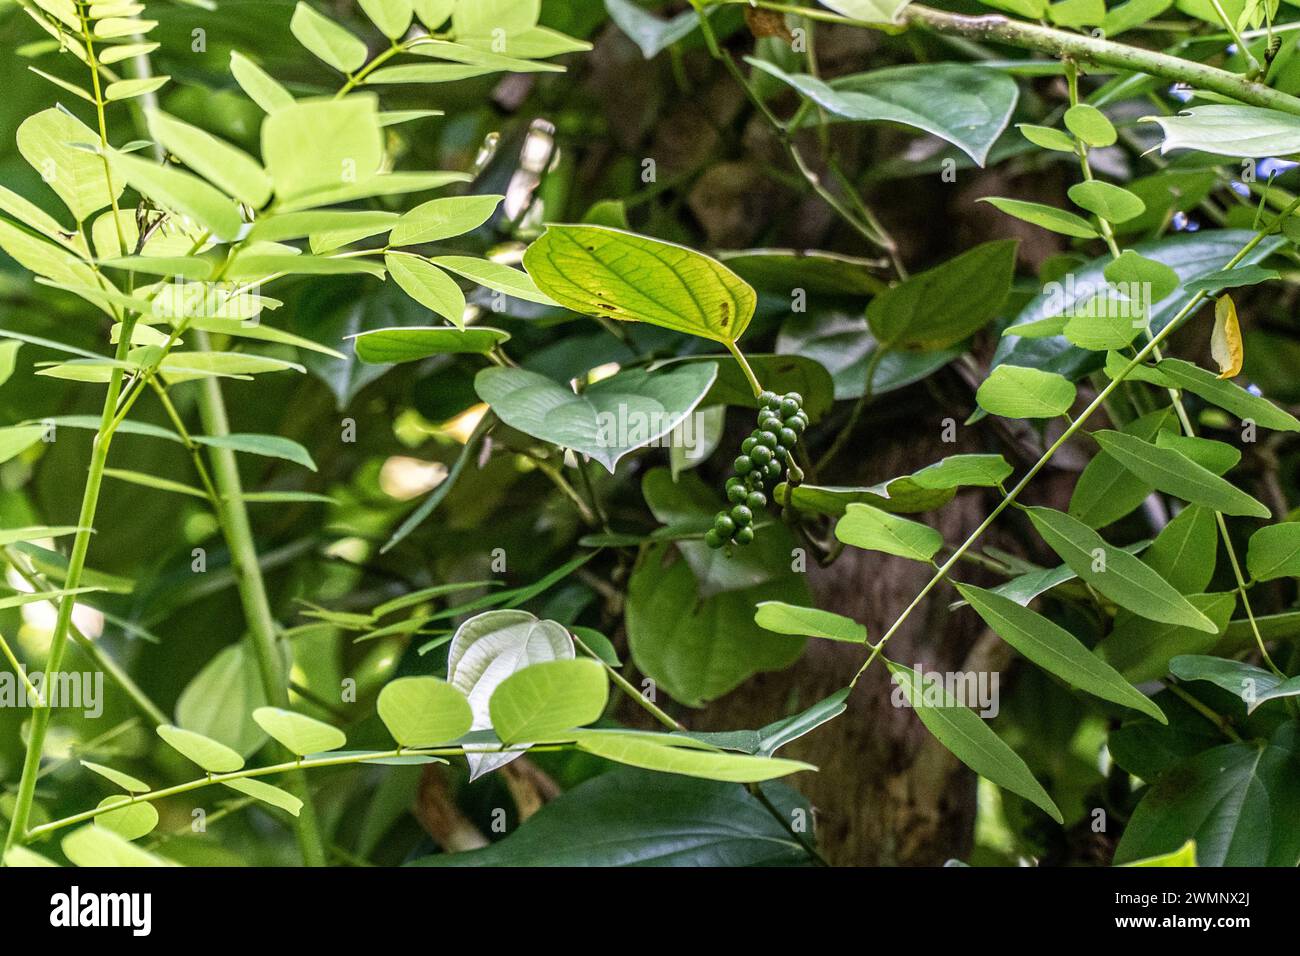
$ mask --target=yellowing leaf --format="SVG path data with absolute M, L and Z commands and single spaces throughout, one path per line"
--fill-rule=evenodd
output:
M 1240 327 L 1234 301 L 1226 293 L 1217 300 L 1215 310 L 1215 321 L 1211 341 L 1211 353 L 1220 370 L 1219 379 L 1233 378 L 1241 372 L 1244 356 Z

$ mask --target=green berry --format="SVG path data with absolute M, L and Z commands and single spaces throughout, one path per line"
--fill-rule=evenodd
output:
M 754 463 L 748 455 L 744 454 L 736 458 L 734 464 L 734 469 L 736 473 L 743 476 L 748 474 L 754 470 Z
M 704 536 L 705 543 L 712 549 L 721 549 L 727 541 L 714 529 L 710 529 Z
M 773 454 L 772 449 L 764 445 L 757 445 L 748 452 L 755 466 L 762 467 L 766 465 L 773 460 Z
M 783 400 L 792 402 L 801 407 L 803 403 L 803 397 L 797 392 L 792 391 L 787 393 L 783 396 Z
M 762 491 L 753 491 L 748 494 L 744 502 L 751 510 L 756 512 L 764 508 L 767 503 L 767 497 Z
M 783 445 L 778 445 L 774 453 L 775 459 L 780 462 L 785 463 L 789 461 L 790 453 L 788 449 Z
M 782 463 L 773 459 L 767 463 L 764 470 L 765 477 L 773 480 L 778 479 L 782 476 L 783 468 Z
M 744 440 L 741 445 L 741 450 L 743 454 L 750 454 L 758 443 L 757 439 L 753 437 L 749 437 Z
M 775 448 L 779 441 L 777 433 L 770 431 L 760 431 L 758 434 L 757 443 L 768 448 Z
M 746 486 L 748 490 L 762 490 L 764 483 L 764 475 L 760 472 L 756 471 L 749 474 L 746 478 Z
M 731 503 L 736 504 L 745 502 L 749 493 L 744 484 L 738 481 L 736 484 L 729 484 L 727 488 L 727 498 Z
M 779 433 L 779 440 L 780 444 L 786 447 L 792 447 L 797 444 L 799 435 L 795 430 L 788 427 L 783 427 Z
M 730 538 L 736 529 L 736 525 L 732 518 L 725 512 L 717 514 L 714 522 L 713 529 L 721 538 L 725 539 Z
M 770 406 L 774 401 L 779 400 L 779 397 L 773 392 L 769 390 L 763 390 L 759 396 L 760 407 L 765 406 Z
M 807 428 L 807 422 L 805 418 L 796 415 L 790 417 L 785 420 L 783 430 L 789 430 L 797 435 L 802 433 Z
M 753 528 L 748 526 L 738 529 L 735 535 L 735 540 L 738 545 L 746 545 L 750 543 L 754 540 L 755 533 Z
M 730 516 L 738 528 L 743 528 L 751 524 L 753 519 L 753 513 L 746 505 L 737 505 L 731 509 Z
M 800 411 L 800 407 L 799 403 L 787 397 L 782 400 L 779 409 L 780 415 L 784 418 L 788 418 L 794 416 Z

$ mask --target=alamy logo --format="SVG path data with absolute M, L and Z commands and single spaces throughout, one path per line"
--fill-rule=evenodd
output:
M 120 927 L 130 928 L 135 937 L 148 936 L 151 931 L 151 893 L 84 893 L 74 884 L 67 893 L 56 893 L 51 898 L 50 926 L 62 928 L 88 927 L 93 928 Z
M 50 675 L 40 671 L 27 672 L 25 681 L 11 671 L 0 671 L 0 708 L 31 708 L 47 705 L 53 708 L 81 709 L 86 718 L 98 718 L 103 713 L 103 672 L 56 672 Z
M 895 674 L 892 679 L 895 685 L 891 697 L 894 707 L 930 707 L 961 706 L 973 709 L 983 718 L 992 719 L 999 713 L 999 672 L 927 672 L 920 663 L 914 669 L 919 680 L 911 696 L 905 691 L 903 676 Z

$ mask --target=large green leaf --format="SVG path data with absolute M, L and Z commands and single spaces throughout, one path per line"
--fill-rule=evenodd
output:
M 781 483 L 773 494 L 778 502 L 800 509 L 838 517 L 844 514 L 849 503 L 863 503 L 891 513 L 911 513 L 933 510 L 951 501 L 960 487 L 995 487 L 1012 473 L 1011 466 L 999 455 L 957 454 L 907 475 L 866 487 L 818 486 L 803 484 L 793 487 Z
M 1200 504 L 1225 514 L 1265 518 L 1272 517 L 1269 509 L 1252 497 L 1175 450 L 1144 441 L 1136 436 L 1108 430 L 1100 430 L 1092 434 L 1105 451 L 1144 481 L 1156 488 L 1194 504 Z
M 1300 815 L 1300 756 L 1295 723 L 1281 727 L 1267 744 L 1230 743 L 1200 752 L 1163 773 L 1138 804 L 1116 850 L 1115 863 L 1124 863 L 1176 850 L 1189 839 L 1195 839 L 1201 866 L 1264 866 L 1295 867 L 1300 861 L 1300 829 L 1294 822 Z
M 400 678 L 385 685 L 377 701 L 378 714 L 394 739 L 403 747 L 425 747 L 455 740 L 471 730 L 474 718 L 468 699 L 461 689 L 433 677 L 418 676 Z
M 1074 686 L 1103 699 L 1142 711 L 1163 723 L 1167 721 L 1162 711 L 1145 695 L 1132 686 L 1114 669 L 1091 652 L 1072 634 L 1048 619 L 1010 599 L 975 586 L 957 583 L 956 588 L 992 630 L 1028 659 Z
M 544 376 L 518 368 L 490 367 L 479 372 L 474 382 L 477 393 L 505 423 L 532 436 L 590 456 L 613 473 L 619 460 L 635 449 L 655 442 L 667 435 L 698 406 L 713 383 L 718 368 L 712 363 L 691 364 L 668 371 L 650 373 L 641 369 L 626 370 L 576 393 Z
M 1184 148 L 1220 155 L 1239 157 L 1272 157 L 1300 151 L 1300 116 L 1267 108 L 1235 104 L 1213 104 L 1190 108 L 1175 115 L 1146 117 L 1160 125 L 1164 135 L 1161 145 L 1161 154 Z
M 1015 81 L 1000 71 L 959 63 L 932 63 L 897 66 L 844 77 L 828 83 L 808 74 L 791 74 L 766 61 L 750 57 L 749 64 L 785 82 L 833 116 L 847 121 L 884 121 L 898 123 L 933 134 L 957 146 L 982 167 L 994 143 L 1004 131 L 1012 115 L 1019 94 Z
M 490 698 L 489 709 L 493 728 L 504 743 L 510 744 L 546 739 L 593 722 L 603 714 L 608 697 L 608 679 L 601 664 L 588 658 L 539 662 L 510 675 L 499 685 Z
M 754 795 L 734 785 L 621 767 L 588 780 L 563 793 L 502 840 L 480 850 L 423 857 L 412 865 L 423 866 L 755 866 L 790 865 L 807 861 L 807 853 Z M 811 808 L 796 792 L 777 783 L 763 786 L 764 793 L 788 819 L 811 819 Z
M 1011 286 L 1017 247 L 1015 240 L 1002 240 L 977 246 L 876 296 L 868 305 L 866 315 L 870 327 L 881 347 L 932 350 L 944 349 L 962 342 L 996 316 Z
M 974 771 L 992 782 L 1025 798 L 1041 808 L 1058 822 L 1063 822 L 1062 814 L 1051 798 L 1034 777 L 1026 764 L 1006 743 L 1001 740 L 975 712 L 953 700 L 941 686 L 927 683 L 927 678 L 912 668 L 886 661 L 893 679 L 928 730 L 955 756 Z M 936 704 L 932 699 L 936 691 L 942 691 L 942 700 Z
M 1205 507 L 1193 506 L 1184 509 L 1166 525 L 1143 556 L 1143 560 L 1181 593 L 1193 594 L 1205 591 L 1213 576 L 1217 558 L 1218 531 L 1213 512 Z
M 1094 531 L 1070 516 L 1050 508 L 1034 507 L 1026 510 L 1036 529 L 1046 542 L 1077 575 L 1117 604 L 1148 619 L 1185 626 L 1215 634 L 1218 628 L 1159 574 L 1132 554 L 1109 544 Z
M 617 229 L 588 225 L 552 225 L 526 252 L 523 265 L 542 291 L 562 306 L 584 314 L 625 321 L 640 321 L 730 344 L 740 338 L 753 315 L 757 299 L 752 288 L 720 262 L 688 248 Z
M 637 667 L 664 691 L 686 706 L 699 706 L 730 691 L 755 673 L 785 668 L 802 654 L 803 640 L 770 633 L 753 622 L 754 607 L 759 601 L 774 600 L 800 605 L 810 599 L 803 576 L 789 573 L 755 586 L 702 597 L 690 564 L 680 558 L 669 564 L 674 548 L 661 542 L 645 548 L 629 583 L 626 622 L 630 650 Z

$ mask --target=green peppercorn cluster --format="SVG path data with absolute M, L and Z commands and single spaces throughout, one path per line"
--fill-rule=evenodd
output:
M 727 480 L 726 493 L 731 507 L 719 512 L 704 539 L 714 549 L 730 544 L 744 545 L 753 541 L 755 515 L 767 505 L 767 486 L 779 481 L 787 468 L 793 464 L 793 449 L 808 423 L 807 413 L 802 409 L 802 398 L 796 391 L 780 395 L 765 390 L 759 397 L 760 408 L 756 428 L 741 446 L 741 454 L 734 462 L 735 475 Z

